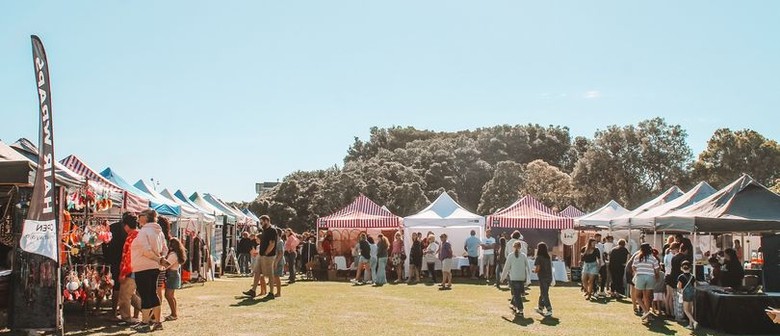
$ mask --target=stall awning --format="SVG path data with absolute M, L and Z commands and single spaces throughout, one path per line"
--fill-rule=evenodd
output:
M 488 216 L 486 220 L 486 226 L 491 227 L 515 229 L 551 229 L 558 230 L 573 228 L 573 219 L 559 215 L 554 211 L 530 195 L 527 195 L 505 209 Z

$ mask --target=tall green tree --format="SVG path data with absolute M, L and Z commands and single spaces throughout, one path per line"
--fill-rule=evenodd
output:
M 587 209 L 592 209 L 614 199 L 629 207 L 637 206 L 653 195 L 661 192 L 672 185 L 683 183 L 688 180 L 688 168 L 691 160 L 691 151 L 686 141 L 687 133 L 678 125 L 668 125 L 661 117 L 640 122 L 637 126 L 630 125 L 621 127 L 612 125 L 605 130 L 597 131 L 589 148 L 575 166 L 572 176 L 580 205 Z
M 776 141 L 768 139 L 759 133 L 748 129 L 733 131 L 727 128 L 722 128 L 717 130 L 708 142 L 707 148 L 701 153 L 693 167 L 693 176 L 698 179 L 706 180 L 714 185 L 723 186 L 735 180 L 743 174 L 748 174 L 762 184 L 771 185 L 780 177 L 780 147 Z
M 572 178 L 558 168 L 547 163 L 542 160 L 535 160 L 528 164 L 525 169 L 523 176 L 523 184 L 520 190 L 521 195 L 532 195 L 547 206 L 561 210 L 574 203 L 574 192 Z
M 497 163 L 492 178 L 485 185 L 477 212 L 484 215 L 491 214 L 506 207 L 516 201 L 520 195 L 520 189 L 523 183 L 523 174 L 524 166 L 513 161 L 502 161 Z

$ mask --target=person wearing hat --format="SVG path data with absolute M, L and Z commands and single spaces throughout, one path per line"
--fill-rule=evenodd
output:
M 439 289 L 442 290 L 450 290 L 452 285 L 452 276 L 451 272 L 452 264 L 453 252 L 451 243 L 447 239 L 447 235 L 443 233 L 440 235 L 441 245 L 439 252 L 439 259 L 442 265 L 442 282 Z
M 681 267 L 682 273 L 678 278 L 677 283 L 677 288 L 682 291 L 683 306 L 683 310 L 689 321 L 687 328 L 692 330 L 695 329 L 698 323 L 695 321 L 693 313 L 693 302 L 695 298 L 695 284 L 696 280 L 694 274 L 691 274 L 691 264 L 689 260 L 684 260 Z

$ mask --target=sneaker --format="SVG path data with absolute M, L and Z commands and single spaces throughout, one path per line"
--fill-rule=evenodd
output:
M 148 327 L 149 323 L 139 322 L 131 326 L 132 329 L 137 330 Z
M 534 309 L 535 312 L 543 316 L 545 316 L 545 315 L 544 311 L 540 308 L 538 308 Z
M 273 293 L 268 293 L 264 298 L 264 299 L 269 300 L 273 300 L 275 297 Z
M 521 311 L 517 311 L 519 312 L 516 312 L 515 316 L 519 318 L 524 318 L 524 313 Z
M 140 333 L 147 333 L 152 332 L 156 330 L 163 330 L 163 328 L 162 323 L 158 322 L 156 323 L 148 324 L 141 328 L 140 328 L 136 330 Z
M 242 292 L 243 294 L 252 298 L 256 296 L 256 292 L 255 291 L 250 289 L 250 290 Z
M 544 315 L 544 317 L 551 317 L 553 314 L 552 310 L 548 310 Z

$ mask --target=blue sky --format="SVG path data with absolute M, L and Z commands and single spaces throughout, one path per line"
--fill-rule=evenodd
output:
M 535 1 L 316 1 L 138 1 L 106 2 L 0 1 L 0 112 L 3 122 L 0 137 L 5 142 L 37 137 L 36 100 L 29 35 L 38 34 L 44 41 L 50 62 L 57 157 L 75 153 L 99 171 L 109 165 L 130 181 L 153 178 L 163 187 L 212 193 L 230 201 L 253 199 L 255 182 L 278 180 L 292 171 L 318 169 L 340 164 L 355 135 L 366 139 L 370 127 L 397 125 L 448 131 L 500 124 L 538 123 L 569 126 L 573 134 L 589 136 L 611 124 L 623 125 L 658 116 L 687 129 L 694 153 L 700 152 L 716 128 L 751 128 L 771 138 L 779 139 L 780 74 L 779 1 L 688 1 Z

